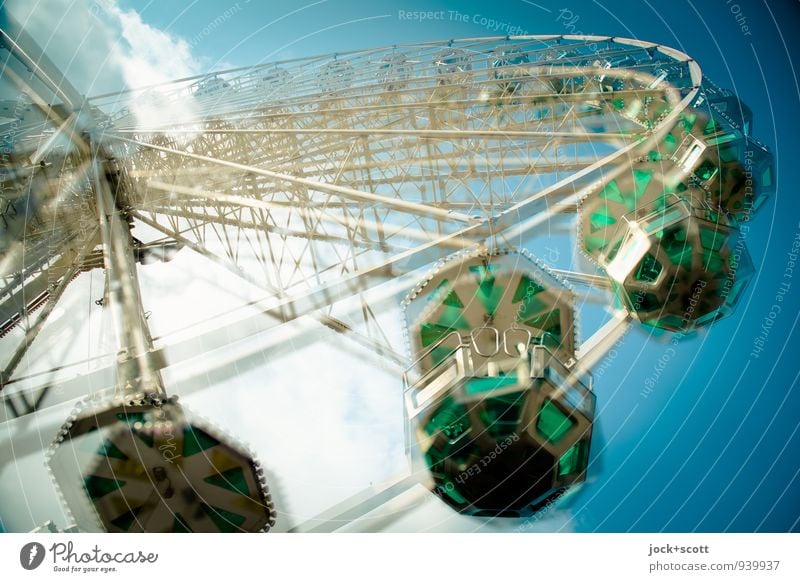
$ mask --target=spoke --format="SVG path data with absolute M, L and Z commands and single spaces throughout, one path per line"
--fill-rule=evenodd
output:
M 575 371 L 576 373 L 585 372 L 590 373 L 591 369 L 614 345 L 616 341 L 630 329 L 631 325 L 631 319 L 627 312 L 621 311 L 613 312 L 613 317 L 589 338 L 583 344 L 576 354 L 578 363 Z
M 605 289 L 609 289 L 611 286 L 608 277 L 567 270 L 551 268 L 551 271 L 555 274 L 562 277 L 566 280 L 573 283 L 580 284 L 596 288 Z
M 394 476 L 386 483 L 374 485 L 343 501 L 318 515 L 303 522 L 294 527 L 291 531 L 297 533 L 318 533 L 331 532 L 350 524 L 357 524 L 368 514 L 378 509 L 383 505 L 408 494 L 408 490 L 420 485 L 419 493 L 426 491 L 421 486 L 421 477 L 407 470 Z M 414 494 L 413 499 L 407 499 L 405 503 L 413 503 L 418 496 Z M 378 519 L 386 517 L 381 515 Z

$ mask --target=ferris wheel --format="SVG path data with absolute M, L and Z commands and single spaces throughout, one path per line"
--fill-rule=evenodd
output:
M 375 527 L 432 493 L 452 511 L 482 519 L 521 520 L 545 512 L 587 479 L 595 414 L 591 369 L 632 325 L 685 335 L 732 312 L 753 271 L 739 229 L 773 189 L 771 153 L 751 135 L 752 113 L 734 95 L 703 79 L 698 63 L 674 49 L 637 40 L 566 35 L 481 38 L 385 47 L 282 61 L 86 98 L 75 90 L 31 38 L 6 15 L 2 27 L 3 81 L 18 97 L 5 103 L 0 191 L 0 331 L 3 414 L 10 436 L 3 455 L 43 455 L 72 522 L 81 531 L 326 531 Z M 265 470 L 250 447 L 182 404 L 189 395 L 247 375 L 253 357 L 279 361 L 284 354 L 318 342 L 320 335 L 402 383 L 406 454 L 392 476 L 311 515 L 288 510 L 279 464 Z M 147 308 L 147 269 L 165 272 L 189 254 L 200 270 L 225 274 L 226 292 L 249 294 L 236 305 L 205 305 L 188 328 L 154 334 L 160 316 Z M 83 361 L 31 356 L 42 343 L 51 356 L 71 339 L 44 340 L 69 290 L 99 277 L 103 288 L 86 298 L 114 338 L 111 352 L 98 345 Z M 280 376 L 281 390 L 292 391 L 290 370 Z M 323 391 L 333 370 L 319 370 L 319 390 Z M 583 320 L 580 313 L 591 308 L 602 315 Z M 547 253 L 555 243 L 569 252 Z M 244 406 L 241 416 L 261 414 Z

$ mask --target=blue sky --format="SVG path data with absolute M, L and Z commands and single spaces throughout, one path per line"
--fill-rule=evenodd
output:
M 136 10 L 145 24 L 188 42 L 195 71 L 205 71 L 294 57 L 418 41 L 506 34 L 510 29 L 535 34 L 592 34 L 631 37 L 672 46 L 696 58 L 707 77 L 737 93 L 754 111 L 754 135 L 775 152 L 778 192 L 754 218 L 746 239 L 758 273 L 734 316 L 675 346 L 639 331 L 629 334 L 596 383 L 600 413 L 590 483 L 572 503 L 570 528 L 586 531 L 781 531 L 800 529 L 800 436 L 797 431 L 800 394 L 797 385 L 797 319 L 800 312 L 800 262 L 791 274 L 788 253 L 800 229 L 800 207 L 795 189 L 800 180 L 800 145 L 798 141 L 800 94 L 795 64 L 800 56 L 796 33 L 800 18 L 800 2 L 788 0 L 765 3 L 752 0 L 703 2 L 553 1 L 497 0 L 493 2 L 458 2 L 306 0 L 164 2 L 121 0 L 121 9 Z M 764 351 L 754 356 L 752 350 L 782 282 L 790 284 L 779 313 L 770 323 Z M 432 13 L 426 21 L 409 15 L 419 11 Z M 646 383 L 654 386 L 650 394 L 641 393 Z
M 668 530 L 739 531 L 799 529 L 800 506 L 800 437 L 797 433 L 800 392 L 797 386 L 797 316 L 800 303 L 800 279 L 794 280 L 770 331 L 764 352 L 756 359 L 749 355 L 782 280 L 793 238 L 799 231 L 800 208 L 794 186 L 798 183 L 798 84 L 793 66 L 799 54 L 795 31 L 800 19 L 798 2 L 731 2 L 532 2 L 500 0 L 494 2 L 344 1 L 309 3 L 281 0 L 264 3 L 254 1 L 235 4 L 198 2 L 185 10 L 185 3 L 123 2 L 141 13 L 145 21 L 196 42 L 192 51 L 210 64 L 218 60 L 238 66 L 268 60 L 417 41 L 502 34 L 515 27 L 533 34 L 583 33 L 632 37 L 670 45 L 694 56 L 708 78 L 735 91 L 754 111 L 754 135 L 774 150 L 778 169 L 778 193 L 757 215 L 747 236 L 758 274 L 735 316 L 671 350 L 669 344 L 640 332 L 631 334 L 597 383 L 601 423 L 592 486 L 584 489 L 573 508 L 575 528 L 586 531 Z M 421 22 L 405 15 L 415 11 L 433 11 L 433 18 Z M 227 9 L 230 15 L 209 34 L 202 32 Z M 646 398 L 641 394 L 647 380 L 656 385 Z M 499 33 L 486 26 L 490 20 L 495 22 Z M 670 361 L 657 370 L 659 357 Z

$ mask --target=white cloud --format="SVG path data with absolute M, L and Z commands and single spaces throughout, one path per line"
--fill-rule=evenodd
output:
M 197 74 L 200 66 L 192 55 L 189 43 L 185 40 L 153 27 L 143 22 L 140 15 L 134 10 L 124 11 L 112 0 L 106 4 L 106 13 L 112 22 L 119 26 L 120 40 L 112 48 L 112 59 L 120 66 L 127 87 L 141 87 L 163 83 Z M 162 87 L 148 91 L 130 102 L 130 108 L 135 116 L 139 128 L 159 127 L 171 123 L 189 122 L 195 118 L 196 110 L 193 98 L 188 93 L 177 99 L 170 95 L 169 88 Z
M 112 48 L 114 57 L 121 66 L 128 86 L 135 87 L 164 82 L 198 73 L 198 64 L 192 55 L 189 43 L 185 40 L 153 27 L 143 22 L 140 15 L 134 10 L 125 11 L 117 6 L 116 2 L 111 1 L 106 4 L 106 13 L 120 29 L 120 41 Z
M 405 462 L 401 378 L 375 366 L 330 332 L 322 330 L 316 342 L 295 345 L 291 353 L 268 360 L 250 369 L 233 369 L 230 379 L 188 396 L 187 404 L 222 427 L 228 428 L 250 442 L 264 464 L 273 471 L 285 505 L 278 510 L 289 513 L 295 524 L 394 474 Z M 12 0 L 12 11 L 80 92 L 90 95 L 166 82 L 198 73 L 200 66 L 186 40 L 146 24 L 137 12 L 120 8 L 116 0 L 91 3 L 87 0 Z M 244 285 L 185 250 L 171 263 L 145 267 L 140 271 L 147 305 L 153 312 L 153 327 L 159 333 L 177 328 L 184 318 L 205 318 L 248 298 Z M 89 324 L 81 327 L 68 317 L 53 323 L 51 341 L 35 345 L 30 358 L 41 370 L 54 364 L 36 354 L 56 356 L 51 343 L 76 351 L 74 357 L 61 356 L 63 361 L 74 361 L 91 354 L 115 352 L 107 336 L 107 314 L 91 302 L 102 293 L 102 273 L 97 271 L 73 283 L 62 307 L 77 305 L 66 312 L 74 318 L 85 316 Z M 498 520 L 486 523 L 460 516 L 430 495 L 392 527 L 399 531 L 440 530 L 509 529 L 514 526 Z M 162 89 L 130 103 L 139 127 L 151 127 L 194 116 L 192 101 L 172 101 Z M 384 329 L 389 330 L 395 346 L 401 346 L 400 313 L 396 307 L 378 314 Z M 567 513 L 554 513 L 535 526 L 544 530 L 569 525 Z M 4 499 L 17 501 L 27 490 L 19 488 L 14 497 L 3 488 Z M 58 334 L 71 331 L 67 344 Z M 20 468 L 29 480 L 32 475 L 25 466 Z M 0 483 L 11 480 L 7 472 Z
M 86 0 L 40 0 L 32 2 L 25 0 L 10 0 L 7 4 L 7 9 L 43 49 L 50 58 L 79 92 L 89 95 L 124 88 L 122 72 L 109 58 L 110 48 L 115 41 L 117 31 L 109 27 L 101 20 L 92 16 L 96 11 L 96 5 Z
M 178 36 L 145 23 L 137 11 L 121 9 L 116 0 L 40 0 L 33 2 L 26 0 L 11 0 L 9 10 L 41 46 L 79 92 L 91 96 L 115 91 L 165 83 L 202 72 L 200 62 L 192 56 L 190 42 Z M 187 94 L 182 100 L 169 97 L 166 87 L 135 96 L 128 104 L 139 128 L 191 120 L 196 114 L 193 99 Z

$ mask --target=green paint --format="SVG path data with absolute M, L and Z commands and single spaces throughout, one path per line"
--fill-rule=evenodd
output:
M 636 281 L 654 283 L 663 269 L 662 265 L 656 259 L 652 254 L 648 253 L 642 260 L 639 265 L 634 276 Z
M 490 317 L 494 316 L 498 307 L 503 294 L 503 287 L 495 284 L 496 280 L 494 272 L 497 268 L 493 265 L 479 265 L 468 267 L 470 271 L 477 276 L 478 282 L 478 287 L 474 296 L 480 300 Z
M 548 303 L 534 296 L 530 298 L 522 304 L 516 315 L 515 321 L 522 322 L 532 318 L 549 307 Z
M 538 418 L 536 426 L 538 432 L 550 442 L 555 444 L 559 442 L 570 430 L 576 423 L 558 407 L 552 400 L 546 399 L 539 412 Z
M 426 432 L 431 436 L 441 431 L 449 440 L 454 440 L 469 430 L 470 424 L 466 409 L 463 405 L 456 402 L 448 395 L 441 404 L 425 427 Z
M 543 286 L 536 281 L 524 275 L 522 275 L 513 297 L 512 303 L 518 303 L 527 296 L 530 297 L 539 293 L 545 290 L 544 286 Z
M 204 478 L 205 482 L 210 484 L 245 496 L 249 496 L 249 487 L 242 467 L 236 467 L 227 471 Z
M 686 230 L 682 227 L 672 227 L 661 232 L 661 248 L 673 264 L 687 269 L 691 269 L 692 263 L 693 250 L 687 239 L 687 235 Z
M 246 520 L 244 516 L 216 507 L 210 506 L 206 504 L 201 504 L 202 509 L 222 533 L 230 533 L 239 531 Z
M 559 462 L 559 475 L 564 476 L 581 472 L 587 467 L 586 448 L 586 442 L 582 440 L 575 443 L 561 458 Z
M 720 272 L 724 268 L 725 262 L 718 253 L 707 250 L 704 249 L 702 254 L 704 267 L 705 271 L 715 273 Z
M 685 112 L 681 114 L 682 124 L 684 129 L 688 134 L 692 129 L 697 119 L 697 113 Z
M 102 456 L 116 458 L 122 460 L 128 460 L 129 457 L 124 453 L 110 440 L 106 440 L 101 446 L 97 453 L 97 454 Z
M 193 533 L 191 529 L 188 525 L 186 521 L 181 514 L 175 512 L 175 517 L 172 529 L 172 533 Z
M 128 532 L 143 508 L 139 507 L 137 508 L 132 508 L 109 522 L 119 529 L 125 532 Z
M 488 392 L 517 384 L 517 379 L 515 374 L 504 376 L 495 376 L 472 378 L 465 385 L 465 394 L 472 395 Z
M 618 221 L 611 214 L 607 208 L 602 209 L 591 214 L 590 221 L 591 233 L 593 234 L 598 231 L 606 228 L 616 223 Z
M 450 329 L 451 331 L 456 329 L 467 330 L 471 329 L 471 327 L 464 317 L 461 308 L 445 306 L 443 309 L 437 324 L 440 326 Z
M 717 166 L 713 164 L 710 160 L 706 160 L 695 170 L 695 174 L 700 180 L 705 181 L 709 180 L 715 176 L 718 170 Z
M 603 189 L 600 193 L 600 197 L 610 201 L 621 203 L 626 203 L 621 193 L 618 185 L 616 180 L 611 180 Z
M 462 318 L 456 322 L 459 325 L 455 327 L 448 325 L 444 325 L 424 322 L 420 326 L 420 336 L 423 348 L 429 346 L 435 343 L 457 329 L 471 329 Z
M 110 493 L 111 493 L 124 486 L 127 482 L 111 478 L 107 478 L 94 475 L 91 475 L 84 478 L 84 487 L 88 494 L 92 500 L 101 498 Z
M 449 497 L 458 504 L 462 505 L 467 503 L 466 499 L 458 492 L 457 487 L 450 479 L 445 479 L 443 486 L 438 488 L 445 493 Z
M 464 306 L 454 289 L 447 292 L 449 286 L 449 282 L 446 278 L 438 286 L 434 293 L 434 297 L 441 297 L 443 294 L 445 297 L 442 303 L 447 306 L 459 308 L 463 308 Z
M 607 241 L 605 237 L 597 236 L 593 236 L 589 235 L 584 237 L 584 247 L 589 253 L 593 253 L 606 247 Z
M 560 339 L 561 337 L 561 326 L 560 309 L 555 309 L 525 321 L 523 324 L 553 335 Z
M 188 457 L 213 447 L 219 444 L 217 440 L 198 428 L 191 426 L 187 426 L 184 430 L 183 456 Z
M 706 228 L 701 228 L 699 229 L 701 244 L 704 248 L 710 250 L 719 251 L 725 243 L 726 237 L 723 232 Z
M 673 153 L 677 147 L 677 139 L 675 135 L 671 133 L 668 133 L 663 140 L 666 148 L 669 153 Z
M 635 187 L 635 195 L 636 199 L 640 198 L 645 192 L 648 185 L 652 178 L 653 170 L 633 170 L 633 174 Z

